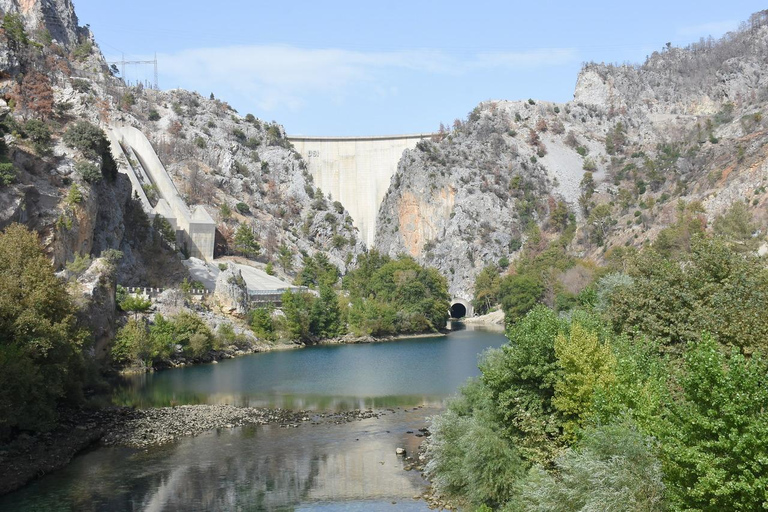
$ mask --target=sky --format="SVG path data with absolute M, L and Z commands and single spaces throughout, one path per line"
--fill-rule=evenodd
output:
M 487 1 L 483 0 L 403 1 L 259 1 L 133 0 L 122 4 L 97 0 L 73 0 L 81 25 L 89 25 L 107 60 L 149 60 L 157 53 L 160 89 L 184 88 L 225 100 L 243 115 L 250 113 L 266 121 L 277 121 L 292 135 L 358 136 L 433 132 L 457 118 L 463 119 L 480 101 L 536 99 L 559 102 L 571 101 L 579 70 L 584 62 L 639 63 L 669 42 L 680 47 L 708 36 L 719 38 L 765 6 L 763 2 L 746 0 L 655 1 Z M 126 80 L 152 80 L 152 65 L 126 66 Z

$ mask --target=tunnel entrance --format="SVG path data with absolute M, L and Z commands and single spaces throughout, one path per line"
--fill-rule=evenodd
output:
M 467 310 L 465 305 L 458 302 L 451 305 L 450 310 L 450 314 L 451 318 L 459 319 L 464 318 L 467 314 Z

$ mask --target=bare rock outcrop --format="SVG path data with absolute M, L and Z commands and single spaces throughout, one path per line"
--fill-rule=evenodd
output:
M 249 299 L 246 284 L 241 272 L 233 264 L 228 264 L 227 268 L 219 273 L 216 282 L 214 295 L 224 311 L 243 318 L 249 312 Z

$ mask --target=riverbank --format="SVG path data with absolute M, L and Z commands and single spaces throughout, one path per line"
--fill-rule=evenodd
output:
M 183 405 L 183 406 L 146 409 L 136 409 L 124 407 L 112 407 L 100 410 L 64 411 L 56 429 L 50 432 L 33 435 L 22 434 L 9 444 L 0 447 L 0 496 L 15 491 L 35 479 L 64 467 L 79 453 L 93 446 L 121 446 L 139 449 L 145 449 L 171 443 L 183 437 L 193 437 L 212 430 L 261 425 L 279 425 L 283 428 L 296 428 L 301 424 L 344 423 L 371 418 L 379 418 L 382 414 L 395 413 L 395 409 L 381 410 L 354 410 L 331 413 L 244 407 L 225 405 Z
M 300 349 L 312 346 L 326 345 L 358 344 L 388 342 L 400 340 L 439 337 L 446 336 L 450 331 L 442 330 L 437 332 L 410 334 L 403 334 L 383 336 L 358 336 L 351 334 L 333 338 L 320 339 L 313 343 L 307 344 L 296 341 L 252 344 L 248 346 L 232 346 L 209 352 L 205 356 L 197 358 L 177 357 L 161 362 L 150 367 L 127 367 L 117 370 L 119 374 L 130 375 L 203 364 L 215 364 L 221 361 L 254 354 L 276 351 Z
M 505 316 L 503 311 L 499 309 L 480 316 L 470 317 L 462 319 L 462 322 L 467 325 L 482 326 L 495 329 L 504 330 L 505 324 Z

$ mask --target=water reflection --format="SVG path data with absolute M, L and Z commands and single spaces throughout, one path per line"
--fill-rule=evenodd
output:
M 502 345 L 507 340 L 502 334 L 471 329 L 454 331 L 450 336 L 410 339 L 373 344 L 324 346 L 252 355 L 222 362 L 216 365 L 204 365 L 129 377 L 116 385 L 114 403 L 141 407 L 204 403 L 224 403 L 246 406 L 318 410 L 334 410 L 439 404 L 469 377 L 477 374 L 477 357 L 486 347 Z
M 69 466 L 42 479 L 13 494 L 0 499 L 0 510 L 33 511 L 243 510 L 428 510 L 423 501 L 412 498 L 423 491 L 424 482 L 418 473 L 403 471 L 403 461 L 394 454 L 398 446 L 414 453 L 421 439 L 406 433 L 425 426 L 427 416 L 438 412 L 445 397 L 455 392 L 468 377 L 477 374 L 477 355 L 488 347 L 499 346 L 506 341 L 502 334 L 462 329 L 448 336 L 364 345 L 316 347 L 294 351 L 259 354 L 209 365 L 172 370 L 126 379 L 115 393 L 115 402 L 142 406 L 216 402 L 244 405 L 267 405 L 296 409 L 339 410 L 357 408 L 394 408 L 396 413 L 342 425 L 302 425 L 294 430 L 270 426 L 217 431 L 144 452 L 125 449 L 98 449 L 77 458 Z M 431 404 L 415 411 L 413 405 Z
M 151 451 L 135 451 L 123 449 L 100 449 L 78 458 L 72 465 L 0 501 L 1 510 L 142 510 L 146 511 L 207 510 L 292 510 L 295 506 L 301 509 L 354 510 L 372 510 L 395 501 L 399 510 L 428 510 L 424 503 L 412 498 L 422 492 L 425 483 L 418 473 L 403 471 L 403 459 L 395 455 L 395 449 L 402 446 L 414 454 L 420 440 L 405 431 L 424 427 L 425 415 L 437 413 L 436 409 L 419 409 L 341 425 L 304 425 L 295 429 L 284 429 L 274 426 L 255 427 L 214 432 Z

